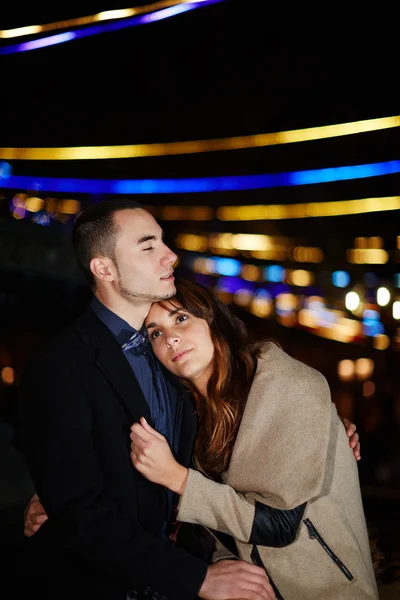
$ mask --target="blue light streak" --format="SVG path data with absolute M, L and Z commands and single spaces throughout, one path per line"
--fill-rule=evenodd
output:
M 11 176 L 7 178 L 0 179 L 0 188 L 17 189 L 29 189 L 39 191 L 128 195 L 172 194 L 189 193 L 202 193 L 259 189 L 324 183 L 392 174 L 400 172 L 400 160 L 371 164 L 350 166 L 316 170 L 272 174 L 250 175 L 240 176 L 170 179 L 104 180 L 93 179 L 53 178 L 29 176 Z
M 50 35 L 28 42 L 11 45 L 0 48 L 0 55 L 6 55 L 33 50 L 70 41 L 136 26 L 148 24 L 172 17 L 201 7 L 225 1 L 226 0 L 204 0 L 196 2 L 190 2 L 160 10 L 149 14 L 108 22 L 87 26 L 86 28 L 74 31 L 70 31 L 60 34 Z
M 369 164 L 352 166 L 346 166 L 314 170 L 296 172 L 292 173 L 293 185 L 302 185 L 331 182 L 332 181 L 340 181 L 380 176 L 399 172 L 400 161 L 390 161 L 386 162 Z
M 66 32 L 64 33 L 58 34 L 45 38 L 41 38 L 27 42 L 19 44 L 20 49 L 17 51 L 21 52 L 33 50 L 70 41 L 77 37 L 77 32 Z M 0 49 L 0 54 L 10 54 L 14 52 L 7 52 L 12 46 Z

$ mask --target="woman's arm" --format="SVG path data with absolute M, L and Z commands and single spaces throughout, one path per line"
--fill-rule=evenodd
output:
M 177 518 L 181 521 L 202 525 L 214 530 L 231 535 L 238 541 L 248 543 L 273 547 L 284 547 L 294 542 L 306 507 L 306 503 L 289 510 L 283 510 L 275 509 L 259 501 L 260 495 L 255 496 L 251 493 L 242 494 L 237 492 L 229 485 L 215 482 L 209 479 L 197 471 L 189 469 L 188 475 L 184 491 L 179 501 Z
M 147 424 L 146 419 L 141 419 L 141 424 L 134 424 L 131 429 L 131 456 L 134 466 L 147 478 L 170 489 L 181 496 L 178 516 L 178 520 L 202 525 L 233 536 L 240 541 L 275 547 L 284 547 L 295 540 L 306 505 L 302 505 L 291 510 L 277 510 L 258 501 L 250 494 L 239 494 L 229 486 L 212 481 L 198 472 L 184 467 L 175 460 L 165 438 Z M 207 504 L 203 501 L 207 497 Z
M 291 511 L 279 511 L 257 501 L 251 502 L 250 495 L 246 497 L 237 493 L 230 488 L 235 495 L 250 506 L 252 522 L 251 530 L 248 542 L 260 545 L 267 545 L 278 547 L 291 543 L 295 537 L 298 525 L 297 521 L 303 513 L 301 505 Z M 176 462 L 164 437 L 152 429 L 143 419 L 142 426 L 157 436 L 159 440 L 164 440 L 163 452 L 167 461 L 161 461 L 159 456 L 154 465 L 150 465 L 150 456 L 147 457 L 147 468 L 143 463 L 143 456 L 139 460 L 138 452 L 141 453 L 137 445 L 138 436 L 134 433 L 131 437 L 137 442 L 132 442 L 132 451 L 131 455 L 134 465 L 146 476 L 151 480 L 164 485 L 179 495 L 183 495 L 188 475 L 188 470 Z M 24 512 L 24 532 L 27 537 L 31 537 L 47 519 L 47 515 L 36 493 L 30 501 Z M 349 440 L 349 444 L 353 451 L 356 459 L 359 459 L 360 447 L 359 438 L 355 425 L 346 419 L 342 418 Z M 229 525 L 224 531 L 230 535 L 234 535 Z M 180 520 L 184 521 L 184 513 L 180 511 Z M 140 426 L 136 424 L 136 428 L 140 431 Z M 207 479 L 199 473 L 200 478 Z M 244 508 L 245 513 L 248 508 Z

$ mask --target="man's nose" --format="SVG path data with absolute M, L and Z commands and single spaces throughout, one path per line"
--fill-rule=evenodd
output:
M 177 255 L 167 246 L 165 246 L 165 252 L 162 258 L 162 264 L 169 264 L 173 265 L 177 260 Z

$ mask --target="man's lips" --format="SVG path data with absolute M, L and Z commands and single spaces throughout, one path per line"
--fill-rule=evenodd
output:
M 172 271 L 166 275 L 160 278 L 163 280 L 166 280 L 167 279 L 175 277 L 173 275 L 174 271 Z
M 177 362 L 179 361 L 185 356 L 192 351 L 191 350 L 190 348 L 189 350 L 185 350 L 178 353 L 173 356 L 172 361 L 173 362 Z

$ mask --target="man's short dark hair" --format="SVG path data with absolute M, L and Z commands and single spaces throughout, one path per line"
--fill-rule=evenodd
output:
M 91 205 L 81 212 L 76 219 L 74 225 L 72 235 L 73 246 L 78 263 L 82 270 L 92 289 L 95 287 L 95 279 L 90 269 L 90 263 L 93 257 L 102 256 L 110 258 L 115 262 L 115 249 L 118 236 L 119 230 L 115 223 L 114 214 L 120 210 L 144 208 L 139 202 L 124 198 L 118 198 L 114 199 L 108 199 Z

